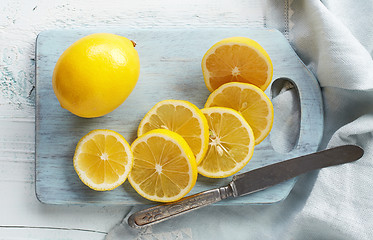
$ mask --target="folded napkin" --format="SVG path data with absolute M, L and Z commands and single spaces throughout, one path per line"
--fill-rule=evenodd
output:
M 135 207 L 126 215 L 122 222 L 113 227 L 107 236 L 106 240 L 127 239 L 332 239 L 372 239 L 373 233 L 373 65 L 372 57 L 373 45 L 373 1 L 326 0 L 322 1 L 314 0 L 267 0 L 266 23 L 268 27 L 276 28 L 283 32 L 299 56 L 307 66 L 317 77 L 321 85 L 324 99 L 325 119 L 325 130 L 320 149 L 346 144 L 355 144 L 361 146 L 365 152 L 363 158 L 356 162 L 324 169 L 301 176 L 290 194 L 283 202 L 270 205 L 220 206 L 210 206 L 150 227 L 139 229 L 132 229 L 127 224 L 127 217 L 140 208 Z M 275 104 L 291 103 L 294 96 L 291 90 L 285 91 L 274 100 Z M 291 148 L 292 144 L 291 140 L 283 144 L 284 148 Z M 300 110 L 294 105 L 288 111 L 296 113 Z M 280 138 L 286 139 L 282 134 L 287 131 L 277 131 Z M 298 119 L 289 119 L 290 124 Z

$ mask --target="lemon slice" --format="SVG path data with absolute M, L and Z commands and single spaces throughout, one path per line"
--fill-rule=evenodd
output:
M 207 154 L 198 167 L 198 172 L 206 177 L 217 178 L 222 178 L 230 176 L 234 174 L 240 170 L 248 163 L 252 156 L 254 151 L 254 136 L 251 128 L 240 113 L 232 109 L 220 107 L 212 107 L 210 108 L 205 108 L 201 110 L 206 117 L 210 128 L 209 143 Z
M 73 160 L 75 170 L 83 183 L 94 190 L 101 191 L 111 190 L 119 186 L 125 181 L 133 165 L 133 155 L 129 145 L 125 139 L 120 134 L 110 130 L 104 130 L 98 129 L 90 132 L 81 139 L 77 145 Z
M 169 202 L 178 200 L 187 194 L 194 186 L 198 175 L 196 162 L 193 154 L 190 148 L 184 139 L 179 134 L 163 129 L 157 129 L 149 132 L 141 136 L 134 141 L 131 146 L 134 154 L 134 165 L 129 177 L 129 181 L 132 186 L 140 195 L 149 200 L 161 202 Z
M 273 66 L 270 57 L 263 47 L 253 40 L 245 37 L 234 37 L 230 38 L 224 39 L 213 45 L 205 54 L 202 60 L 202 70 L 206 86 L 212 92 L 220 86 L 229 82 L 242 82 L 254 84 L 264 91 L 271 82 L 273 74 Z
M 258 144 L 266 138 L 271 130 L 274 116 L 273 106 L 270 100 L 262 90 L 251 84 L 232 82 L 223 85 L 212 93 L 211 93 L 206 102 L 205 107 L 213 107 L 215 106 L 231 108 L 241 113 L 242 115 L 252 128 L 255 138 L 255 144 Z
M 179 100 L 165 100 L 156 104 L 144 117 L 140 123 L 138 129 L 138 136 L 139 136 L 153 129 L 166 129 L 180 134 L 186 141 L 190 147 L 195 157 L 198 164 L 202 159 L 207 151 L 208 141 L 208 124 L 202 112 L 193 104 L 187 101 Z

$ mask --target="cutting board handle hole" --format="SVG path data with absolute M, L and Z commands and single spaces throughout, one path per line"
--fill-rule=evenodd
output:
M 294 81 L 288 78 L 282 77 L 284 78 L 278 78 L 272 83 L 271 88 L 271 95 L 274 111 L 274 121 L 270 136 L 270 140 L 273 148 L 276 152 L 283 153 L 287 153 L 293 150 L 298 144 L 300 132 L 301 122 L 301 113 L 299 91 L 297 86 Z

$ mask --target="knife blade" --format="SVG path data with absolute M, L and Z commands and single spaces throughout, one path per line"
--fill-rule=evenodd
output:
M 129 226 L 136 228 L 142 227 L 157 223 L 176 216 L 208 205 L 230 197 L 237 197 L 260 191 L 310 171 L 331 166 L 355 161 L 362 157 L 364 152 L 360 147 L 353 145 L 345 145 L 318 152 L 269 165 L 240 174 L 233 177 L 231 182 L 226 186 L 205 191 L 182 199 L 175 202 L 160 205 L 139 211 L 131 215 L 128 220 Z

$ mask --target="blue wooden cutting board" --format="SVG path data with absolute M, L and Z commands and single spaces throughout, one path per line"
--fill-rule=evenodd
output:
M 180 99 L 189 101 L 202 108 L 209 94 L 203 80 L 201 68 L 201 61 L 204 54 L 214 43 L 226 37 L 239 36 L 249 37 L 257 41 L 266 49 L 272 60 L 274 68 L 273 82 L 265 92 L 271 97 L 271 91 L 276 92 L 275 85 L 279 85 L 278 78 L 285 77 L 291 79 L 299 93 L 301 110 L 299 139 L 291 152 L 275 151 L 271 142 L 271 135 L 255 147 L 253 158 L 241 172 L 246 171 L 301 155 L 316 151 L 323 133 L 323 116 L 321 92 L 317 81 L 297 56 L 281 33 L 275 30 L 265 29 L 247 29 L 243 28 L 231 29 L 120 29 L 65 30 L 55 30 L 42 32 L 38 35 L 36 53 L 36 182 L 36 195 L 40 202 L 54 204 L 116 204 L 131 205 L 152 203 L 136 193 L 127 181 L 121 186 L 111 191 L 99 192 L 90 189 L 81 182 L 74 170 L 72 161 L 76 144 L 85 134 L 94 129 L 110 129 L 122 134 L 130 144 L 134 141 L 139 122 L 155 103 L 167 99 Z M 52 88 L 52 74 L 56 61 L 66 48 L 81 37 L 96 32 L 110 32 L 124 36 L 135 41 L 141 64 L 140 77 L 134 91 L 121 106 L 111 113 L 99 118 L 89 119 L 80 118 L 61 108 Z M 235 199 L 223 201 L 216 204 L 233 205 L 263 203 L 274 203 L 287 197 L 295 182 L 295 178 L 263 191 Z M 231 178 L 221 179 L 209 179 L 199 175 L 197 183 L 189 195 L 212 188 L 228 184 Z M 274 121 L 274 126 L 283 123 Z M 281 109 L 274 114 L 280 114 Z

